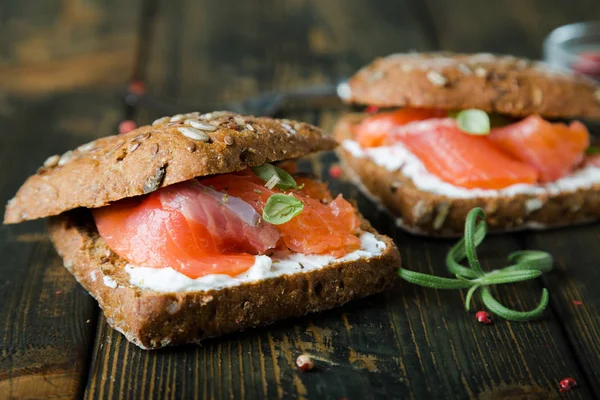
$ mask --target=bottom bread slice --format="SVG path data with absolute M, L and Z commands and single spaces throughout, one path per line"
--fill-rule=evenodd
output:
M 593 221 L 600 218 L 600 185 L 595 185 L 590 188 L 549 195 L 520 194 L 512 196 L 464 198 L 453 198 L 424 191 L 416 187 L 410 178 L 397 171 L 390 171 L 366 157 L 355 157 L 341 145 L 337 151 L 343 165 L 351 178 L 363 192 L 382 205 L 392 214 L 397 217 L 397 225 L 411 233 L 430 236 L 445 236 L 452 237 L 462 235 L 467 214 L 474 207 L 482 207 L 487 215 L 486 221 L 491 231 L 505 231 L 527 229 L 543 229 Z M 353 138 L 352 127 L 365 118 L 365 114 L 349 114 L 340 119 L 334 129 L 335 138 L 341 142 Z
M 86 290 L 98 301 L 110 326 L 124 334 L 128 340 L 144 349 L 155 349 L 171 345 L 199 342 L 203 339 L 258 326 L 267 325 L 284 318 L 295 317 L 336 307 L 353 299 L 373 294 L 388 288 L 396 278 L 396 272 L 400 265 L 400 255 L 392 240 L 375 232 L 364 219 L 362 229 L 371 232 L 387 246 L 379 256 L 329 264 L 322 268 L 308 272 L 276 277 L 217 290 L 165 293 L 140 288 L 130 283 L 128 274 L 125 270 L 126 261 L 111 251 L 98 233 L 88 210 L 75 210 L 50 219 L 49 230 L 50 236 L 66 267 Z

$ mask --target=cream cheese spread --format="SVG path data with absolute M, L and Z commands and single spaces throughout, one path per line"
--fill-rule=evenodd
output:
M 368 158 L 380 166 L 390 171 L 398 171 L 411 180 L 418 189 L 428 192 L 453 198 L 473 198 L 482 197 L 513 196 L 518 194 L 539 195 L 554 195 L 560 193 L 571 192 L 580 189 L 589 189 L 595 184 L 600 184 L 600 167 L 590 166 L 578 169 L 571 174 L 549 183 L 536 185 L 524 184 L 516 184 L 498 190 L 482 189 L 471 189 L 459 187 L 446 182 L 428 172 L 422 162 L 406 148 L 400 144 L 369 148 L 362 148 L 357 141 L 346 140 L 342 142 L 343 148 L 357 158 Z M 531 204 L 532 208 L 539 208 L 539 204 Z
M 340 258 L 324 255 L 308 255 L 286 252 L 278 252 L 270 257 L 263 255 L 256 256 L 254 265 L 246 272 L 234 277 L 223 274 L 214 274 L 192 279 L 169 267 L 161 268 L 152 268 L 127 264 L 124 269 L 130 275 L 130 283 L 138 287 L 159 292 L 183 292 L 216 290 L 285 275 L 308 272 L 320 269 L 334 262 L 357 260 L 362 257 L 368 258 L 380 255 L 386 249 L 386 244 L 375 237 L 372 233 L 364 232 L 360 234 L 361 248 Z

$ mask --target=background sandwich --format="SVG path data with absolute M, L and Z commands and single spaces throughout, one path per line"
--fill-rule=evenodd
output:
M 294 121 L 242 116 L 224 111 L 201 115 L 194 113 L 161 118 L 152 124 L 123 135 L 102 138 L 59 156 L 50 156 L 34 176 L 30 177 L 6 207 L 5 224 L 51 216 L 49 234 L 67 269 L 97 299 L 109 323 L 132 342 L 145 349 L 188 343 L 250 327 L 268 324 L 279 319 L 327 309 L 382 290 L 392 284 L 401 259 L 392 240 L 377 233 L 342 196 L 332 197 L 325 185 L 303 175 L 295 174 L 293 162 L 279 167 L 270 163 L 293 159 L 315 151 L 333 149 L 337 144 L 314 126 Z
M 340 156 L 351 176 L 363 189 L 397 216 L 399 225 L 412 232 L 430 235 L 460 235 L 467 214 L 473 207 L 482 207 L 488 215 L 490 229 L 501 230 L 550 227 L 592 220 L 600 217 L 600 166 L 586 126 L 578 121 L 568 123 L 553 121 L 558 118 L 600 118 L 600 87 L 591 80 L 567 72 L 554 70 L 542 63 L 513 57 L 487 54 L 412 53 L 391 55 L 377 60 L 360 70 L 350 79 L 345 97 L 346 102 L 370 106 L 365 113 L 346 115 L 335 127 L 335 136 L 341 143 Z

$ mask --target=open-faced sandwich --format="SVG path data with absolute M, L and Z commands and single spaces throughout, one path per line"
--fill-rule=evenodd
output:
M 467 214 L 473 207 L 482 207 L 488 215 L 487 222 L 493 230 L 552 227 L 600 218 L 600 161 L 590 144 L 590 136 L 585 125 L 578 121 L 566 122 L 555 119 L 600 118 L 600 88 L 592 80 L 566 72 L 554 70 L 542 63 L 513 57 L 484 54 L 413 53 L 392 55 L 377 60 L 362 69 L 352 77 L 343 93 L 347 102 L 369 106 L 364 113 L 347 115 L 335 127 L 335 138 L 342 142 L 340 155 L 352 178 L 368 193 L 398 217 L 398 225 L 415 233 L 431 235 L 460 235 Z
M 390 239 L 377 233 L 342 196 L 333 197 L 324 184 L 294 171 L 294 162 L 271 164 L 334 148 L 337 144 L 312 125 L 293 121 L 243 116 L 223 111 L 201 115 L 194 113 L 163 118 L 127 134 L 102 138 L 59 156 L 50 156 L 36 174 L 29 178 L 6 207 L 5 224 L 51 216 L 48 232 L 67 269 L 98 300 L 109 324 L 141 348 L 152 349 L 170 345 L 198 342 L 202 339 L 338 306 L 350 300 L 383 290 L 393 282 L 400 262 L 398 250 Z

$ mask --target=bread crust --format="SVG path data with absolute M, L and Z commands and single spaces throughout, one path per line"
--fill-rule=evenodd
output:
M 49 219 L 50 236 L 66 267 L 86 290 L 98 301 L 110 326 L 124 334 L 129 341 L 144 349 L 155 349 L 171 345 L 199 342 L 203 339 L 253 327 L 267 325 L 284 318 L 295 317 L 339 306 L 352 299 L 366 296 L 388 288 L 396 278 L 396 272 L 400 265 L 400 254 L 390 238 L 377 234 L 364 219 L 362 228 L 373 233 L 387 245 L 385 252 L 375 257 L 331 264 L 319 270 L 278 277 L 219 290 L 191 292 L 161 293 L 132 286 L 124 269 L 126 261 L 113 253 L 98 234 L 88 210 L 74 210 Z M 105 276 L 109 281 L 113 287 L 105 285 Z
M 356 158 L 341 146 L 337 151 L 344 166 L 350 175 L 360 187 L 398 218 L 397 225 L 412 233 L 430 236 L 445 236 L 452 237 L 462 235 L 467 214 L 474 206 L 483 208 L 487 216 L 486 221 L 491 231 L 500 231 L 530 229 L 543 229 L 591 221 L 600 218 L 600 185 L 595 185 L 591 188 L 551 195 L 536 195 L 520 194 L 512 196 L 469 198 L 451 198 L 418 189 L 410 179 L 398 171 L 391 172 L 367 158 Z M 352 126 L 364 118 L 366 114 L 350 114 L 343 117 L 334 128 L 334 135 L 339 142 L 353 138 Z
M 357 72 L 349 81 L 350 92 L 345 100 L 349 102 L 384 107 L 412 107 L 454 109 L 478 108 L 486 111 L 516 116 L 536 114 L 551 118 L 570 118 L 575 117 L 600 118 L 600 86 L 592 80 L 580 75 L 554 69 L 544 63 L 515 57 L 485 54 L 423 53 L 391 54 L 390 56 L 377 59 Z
M 215 112 L 202 115 L 196 113 L 164 118 L 151 126 L 145 126 L 126 134 L 101 138 L 62 155 L 50 157 L 40 169 L 24 183 L 13 199 L 8 202 L 4 219 L 4 224 L 15 223 L 55 215 L 79 207 L 94 208 L 101 207 L 120 199 L 144 194 L 165 186 L 202 176 L 232 172 L 270 162 L 300 157 L 313 152 L 333 149 L 337 144 L 334 140 L 324 135 L 321 130 L 307 123 L 261 117 L 243 116 L 227 112 Z M 187 136 L 208 137 L 210 141 L 196 140 Z M 191 129 L 185 137 L 180 128 Z M 194 125 L 207 128 L 206 130 L 194 128 Z

